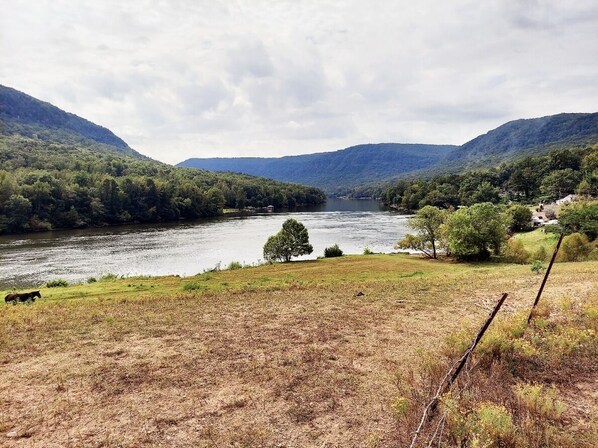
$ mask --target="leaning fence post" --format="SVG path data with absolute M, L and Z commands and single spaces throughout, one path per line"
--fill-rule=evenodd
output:
M 550 262 L 541 285 L 534 302 L 527 320 L 527 324 L 528 326 L 533 316 L 533 313 L 539 301 L 551 270 L 552 266 L 555 261 L 558 252 L 565 233 L 561 233 Z
M 467 350 L 465 352 L 456 364 L 451 367 L 441 382 L 435 395 L 424 410 L 421 420 L 410 444 L 410 448 L 415 447 L 415 443 L 425 424 L 432 416 L 437 406 L 442 394 L 449 389 L 465 365 L 471 354 L 481 339 L 506 299 L 508 294 L 504 292 L 502 296 L 499 300 Z

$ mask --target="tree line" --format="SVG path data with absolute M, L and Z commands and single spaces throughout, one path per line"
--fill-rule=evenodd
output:
M 407 211 L 415 211 L 427 205 L 445 208 L 455 208 L 459 206 L 469 206 L 477 203 L 486 202 L 497 204 L 501 202 L 515 201 L 528 203 L 536 201 L 552 201 L 572 193 L 590 196 L 598 196 L 598 144 L 582 149 L 573 149 L 555 150 L 545 155 L 528 156 L 493 168 L 473 170 L 460 174 L 441 174 L 429 179 L 400 180 L 381 192 L 381 199 L 386 205 Z
M 177 168 L 154 161 L 136 159 L 99 146 L 92 149 L 69 145 L 49 144 L 38 140 L 12 136 L 0 140 L 0 233 L 13 233 L 117 224 L 158 222 L 216 216 L 225 208 L 264 207 L 270 205 L 281 208 L 324 203 L 325 193 L 315 188 L 245 175 L 228 173 L 215 173 L 193 169 Z

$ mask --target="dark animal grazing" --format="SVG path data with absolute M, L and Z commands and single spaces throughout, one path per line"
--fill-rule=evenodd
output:
M 36 297 L 41 298 L 40 291 L 32 291 L 34 292 L 22 293 L 16 293 L 8 294 L 5 298 L 6 303 L 12 302 L 13 305 L 19 302 L 26 302 L 30 300 L 34 302 Z

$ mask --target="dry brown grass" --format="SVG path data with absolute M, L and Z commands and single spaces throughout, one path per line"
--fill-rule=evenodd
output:
M 0 307 L 0 445 L 10 447 L 224 447 L 228 446 L 265 447 L 330 447 L 393 446 L 398 428 L 390 405 L 397 394 L 396 377 L 414 366 L 422 351 L 437 347 L 448 333 L 460 327 L 464 320 L 478 322 L 487 312 L 487 305 L 503 291 L 510 292 L 511 308 L 529 306 L 541 279 L 524 266 L 490 265 L 466 266 L 412 259 L 408 257 L 361 257 L 257 268 L 217 274 L 209 281 L 219 286 L 202 293 L 183 293 L 178 283 L 178 293 L 112 293 L 110 299 L 89 297 L 84 299 L 38 301 L 32 306 Z M 546 291 L 547 300 L 567 293 L 583 299 L 596 287 L 597 262 L 557 265 Z M 356 291 L 366 294 L 355 298 Z

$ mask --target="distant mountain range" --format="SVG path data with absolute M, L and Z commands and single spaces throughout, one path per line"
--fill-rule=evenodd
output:
M 552 149 L 585 145 L 598 142 L 598 113 L 577 113 L 573 114 L 561 114 L 539 118 L 517 120 L 509 122 L 460 146 L 444 145 L 400 144 L 392 143 L 359 145 L 338 151 L 277 158 L 194 158 L 183 161 L 177 165 L 217 171 L 225 171 L 245 173 L 316 186 L 330 193 L 344 192 L 356 186 L 415 175 L 426 176 L 445 171 L 461 171 L 465 169 L 492 165 L 528 154 L 547 152 Z
M 335 191 L 340 187 L 349 187 L 363 184 L 364 180 L 377 181 L 432 166 L 447 156 L 457 146 L 447 145 L 436 145 L 384 143 L 360 145 L 337 151 L 331 152 L 274 158 L 229 158 L 189 159 L 177 165 L 216 171 L 227 171 L 244 173 L 315 186 L 331 192 Z
M 111 131 L 74 114 L 66 112 L 51 104 L 37 99 L 12 88 L 0 85 L 0 135 L 21 135 L 25 137 L 34 138 L 50 143 L 67 144 L 108 149 L 137 158 L 148 159 L 131 148 Z

